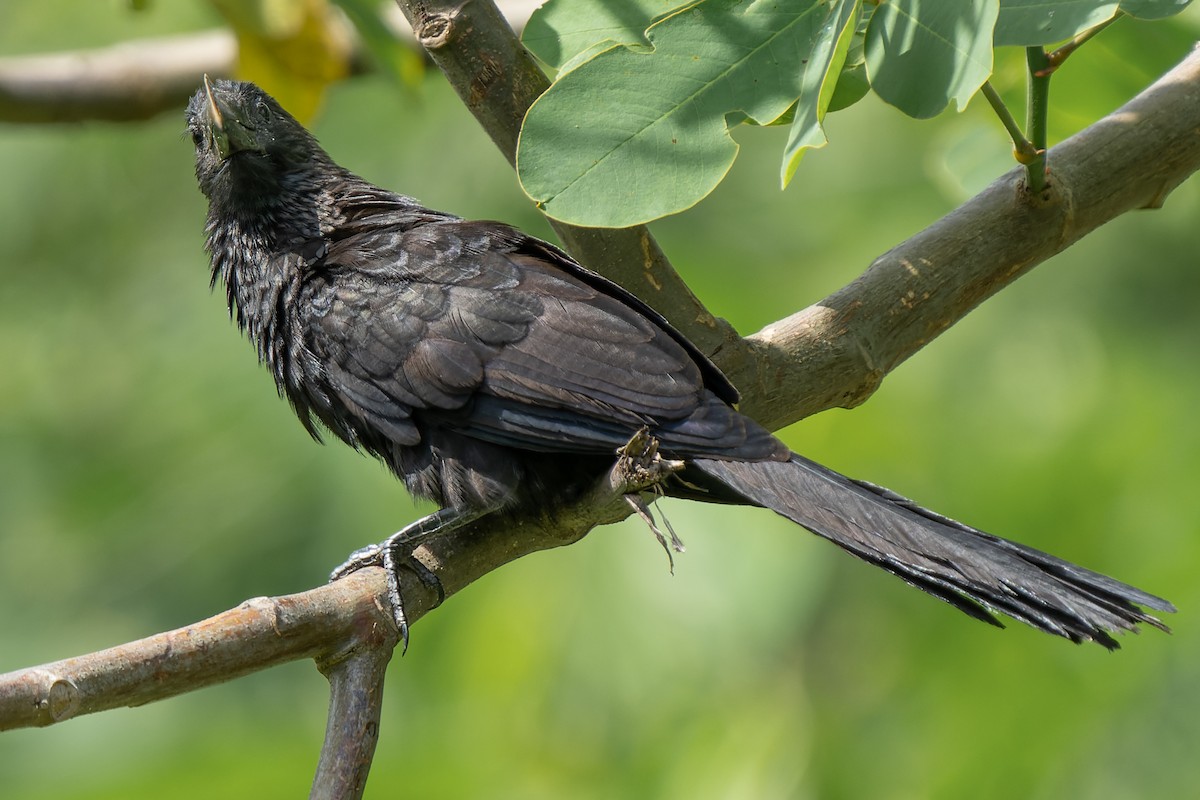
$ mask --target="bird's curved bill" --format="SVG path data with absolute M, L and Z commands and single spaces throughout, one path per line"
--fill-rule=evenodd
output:
M 231 155 L 234 149 L 231 145 L 230 139 L 225 127 L 225 115 L 222 111 L 221 105 L 214 92 L 214 87 L 206 73 L 203 78 L 204 89 L 207 102 L 208 124 L 216 148 L 220 157 L 224 159 Z

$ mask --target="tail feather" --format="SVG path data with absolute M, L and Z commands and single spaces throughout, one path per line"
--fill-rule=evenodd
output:
M 1004 627 L 990 612 L 997 611 L 1049 633 L 1078 642 L 1092 640 L 1111 650 L 1120 647 L 1109 632 L 1135 631 L 1142 622 L 1165 631 L 1169 628 L 1138 606 L 1174 613 L 1174 606 L 1162 598 L 1032 548 L 980 531 L 921 507 L 890 490 L 848 478 L 794 453 L 788 462 L 742 462 L 696 459 L 690 464 L 705 475 L 720 482 L 752 504 L 766 507 L 980 620 Z

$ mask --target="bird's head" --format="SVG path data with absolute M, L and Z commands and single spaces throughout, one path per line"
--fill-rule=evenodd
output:
M 311 170 L 314 162 L 328 160 L 313 136 L 272 97 L 252 83 L 227 80 L 212 81 L 205 75 L 203 86 L 193 97 L 187 109 L 187 128 L 196 148 L 196 173 L 202 192 L 214 202 L 219 199 L 251 205 L 278 195 L 289 176 L 302 175 Z

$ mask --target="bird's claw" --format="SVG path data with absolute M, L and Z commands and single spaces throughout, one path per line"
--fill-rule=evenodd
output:
M 333 570 L 329 577 L 329 582 L 333 582 L 345 577 L 354 572 L 370 566 L 383 566 L 382 552 L 384 543 L 376 543 L 359 549 L 351 553 L 346 561 Z
M 618 458 L 614 471 L 622 486 L 625 494 L 632 494 L 653 487 L 667 477 L 678 472 L 684 468 L 684 462 L 663 458 L 659 453 L 659 441 L 651 435 L 648 428 L 642 427 L 632 436 L 628 442 L 616 451 Z
M 432 608 L 439 606 L 445 599 L 445 590 L 436 574 L 413 554 L 414 542 L 413 525 L 396 533 L 379 543 L 368 545 L 353 552 L 345 562 L 331 572 L 330 581 L 335 581 L 363 568 L 376 566 L 382 568 L 386 574 L 387 594 L 402 647 L 402 653 L 406 651 L 409 639 L 409 627 L 400 590 L 399 569 L 406 568 L 413 572 L 422 583 L 437 594 Z
M 379 543 L 369 545 L 351 553 L 347 560 L 332 571 L 329 580 L 333 582 L 366 567 L 378 566 L 384 570 L 386 576 L 387 594 L 400 640 L 402 653 L 406 651 L 409 639 L 409 628 L 401 597 L 395 542 L 400 532 Z
M 664 515 L 663 521 L 668 533 L 664 533 L 658 526 L 642 493 L 648 491 L 658 495 L 662 494 L 661 481 L 683 469 L 685 462 L 663 458 L 659 453 L 659 441 L 650 434 L 648 427 L 641 427 L 628 442 L 617 450 L 618 459 L 614 471 L 621 485 L 625 499 L 630 506 L 647 525 L 667 554 L 671 572 L 674 566 L 673 551 L 683 553 L 684 545 Z

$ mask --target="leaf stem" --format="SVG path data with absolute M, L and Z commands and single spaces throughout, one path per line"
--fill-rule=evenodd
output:
M 1046 163 L 1045 152 L 1047 145 L 1047 125 L 1049 98 L 1049 86 L 1052 70 L 1046 70 L 1049 62 L 1047 53 L 1041 45 L 1026 48 L 1028 73 L 1027 78 L 1027 113 L 1026 130 L 1035 153 L 1034 158 L 1025 164 L 1027 176 L 1027 186 L 1031 192 L 1040 192 L 1046 187 Z
M 1070 41 L 1046 55 L 1047 65 L 1038 73 L 1038 77 L 1047 77 L 1055 71 L 1081 46 L 1118 20 L 1124 14 L 1118 11 L 1113 17 L 1079 34 Z
M 999 118 L 1013 142 L 1013 156 L 1020 164 L 1026 164 L 1038 157 L 1037 150 L 1025 136 L 1019 125 L 993 85 L 988 81 L 983 84 L 981 91 Z

